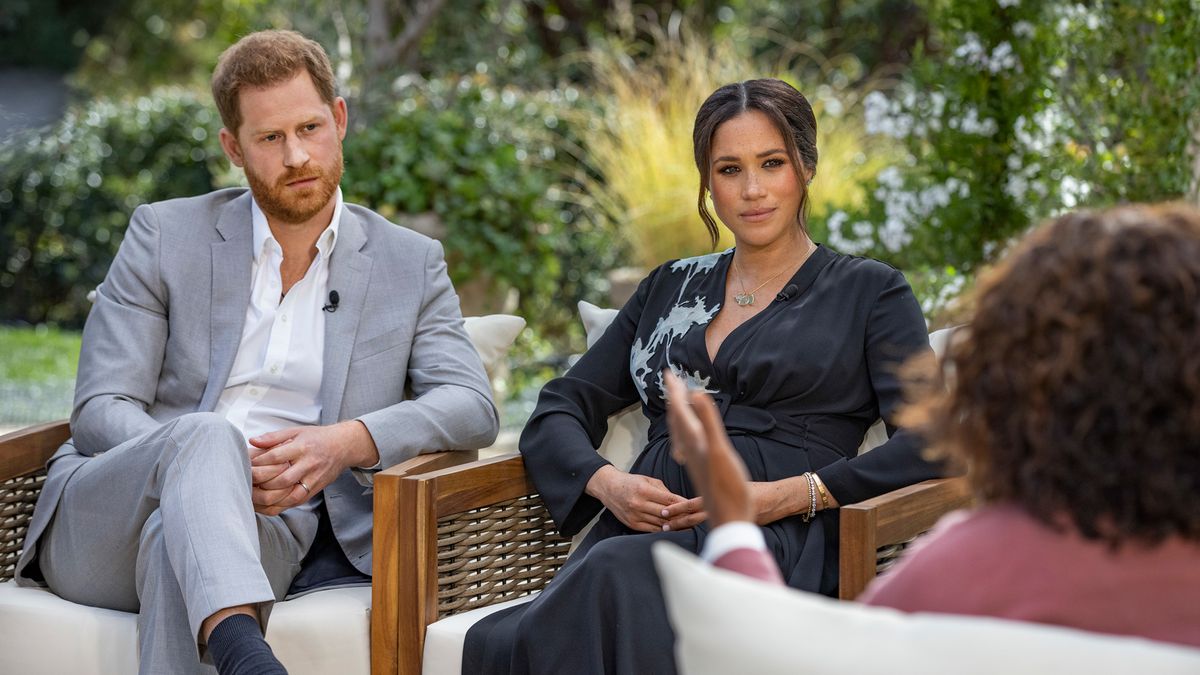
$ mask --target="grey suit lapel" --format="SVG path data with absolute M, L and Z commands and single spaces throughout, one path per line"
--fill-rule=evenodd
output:
M 223 240 L 212 244 L 211 346 L 208 381 L 199 407 L 201 411 L 213 411 L 228 380 L 241 340 L 247 306 L 250 301 L 253 235 L 250 205 L 251 198 L 248 190 L 244 195 L 232 201 L 222 209 L 216 227 Z
M 339 304 L 337 310 L 326 315 L 323 357 L 323 375 L 320 396 L 322 406 L 321 423 L 325 425 L 337 422 L 347 378 L 350 358 L 364 305 L 373 259 L 361 251 L 367 240 L 358 218 L 347 209 L 343 208 L 337 240 L 330 263 L 328 289 L 339 293 Z

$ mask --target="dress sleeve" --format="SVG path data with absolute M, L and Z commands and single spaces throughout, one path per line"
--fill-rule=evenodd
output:
M 527 470 L 561 533 L 570 537 L 581 530 L 602 508 L 601 502 L 585 493 L 586 484 L 597 470 L 609 463 L 596 451 L 607 432 L 609 416 L 640 400 L 630 372 L 629 359 L 637 328 L 658 269 L 643 280 L 633 296 L 620 311 L 601 337 L 566 374 L 547 383 L 540 393 L 538 403 L 521 435 L 519 446 Z
M 901 273 L 893 271 L 872 306 L 867 323 L 865 349 L 869 375 L 890 439 L 875 449 L 854 458 L 837 460 L 816 472 L 834 497 L 843 505 L 859 502 L 902 487 L 941 476 L 941 467 L 922 458 L 922 445 L 918 437 L 910 431 L 896 428 L 895 416 L 903 401 L 902 385 L 899 375 L 900 366 L 910 357 L 930 350 L 924 319 L 913 292 Z

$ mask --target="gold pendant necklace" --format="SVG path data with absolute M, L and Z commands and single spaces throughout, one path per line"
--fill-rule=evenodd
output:
M 769 278 L 751 291 L 746 292 L 744 282 L 744 276 L 734 259 L 733 263 L 738 276 L 739 284 L 742 288 L 742 293 L 735 293 L 734 298 L 736 304 L 740 306 L 749 306 L 754 304 L 755 300 L 755 293 L 771 281 L 776 278 L 785 271 L 788 267 L 783 268 Z
M 734 293 L 734 299 L 735 303 L 740 306 L 750 306 L 754 304 L 755 300 L 755 293 L 791 267 L 787 266 L 780 270 L 749 292 L 745 291 L 744 276 L 736 262 L 736 258 L 733 258 L 733 265 L 738 277 L 738 282 L 742 289 L 742 293 Z M 810 242 L 800 262 L 801 267 L 815 249 Z

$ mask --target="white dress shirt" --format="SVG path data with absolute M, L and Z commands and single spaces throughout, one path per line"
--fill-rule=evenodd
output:
M 215 410 L 240 430 L 246 439 L 288 427 L 318 424 L 322 409 L 319 397 L 322 380 L 326 312 L 321 310 L 328 302 L 329 261 L 336 243 L 343 202 L 340 188 L 336 191 L 334 212 L 330 223 L 316 241 L 317 254 L 302 279 L 293 285 L 281 300 L 282 284 L 280 269 L 284 254 L 256 200 L 251 203 L 253 238 L 252 286 L 239 348 L 229 377 Z M 300 508 L 312 508 L 316 501 L 310 501 Z

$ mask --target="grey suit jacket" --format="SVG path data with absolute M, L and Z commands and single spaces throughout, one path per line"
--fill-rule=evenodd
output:
M 26 554 L 17 566 L 18 576 L 47 523 L 71 473 L 90 458 L 186 413 L 213 411 L 227 381 L 238 349 L 251 290 L 252 242 L 251 195 L 243 187 L 138 207 L 85 325 L 71 425 L 73 437 L 50 459 L 51 469 L 27 536 Z M 339 308 L 326 316 L 323 375 L 320 393 L 322 425 L 357 418 L 371 431 L 384 469 L 424 451 L 481 448 L 495 440 L 499 419 L 480 358 L 464 332 L 457 296 L 448 277 L 440 243 L 394 224 L 367 209 L 345 203 L 337 243 L 331 259 L 328 287 L 339 292 Z M 364 477 L 348 470 L 323 491 L 333 529 L 350 561 L 363 573 L 371 574 L 372 491 Z

